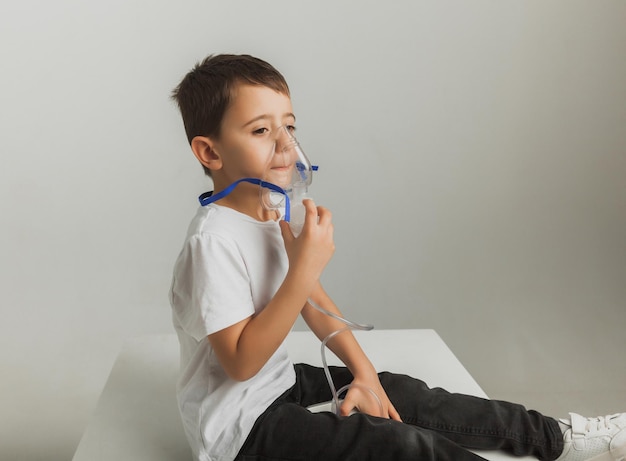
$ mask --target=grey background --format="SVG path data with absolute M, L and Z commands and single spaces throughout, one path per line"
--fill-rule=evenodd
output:
M 626 3 L 619 1 L 334 1 L 123 1 L 96 2 L 35 0 L 0 2 L 0 150 L 3 160 L 0 172 L 1 230 L 0 255 L 0 459 L 70 459 L 124 338 L 172 331 L 167 296 L 171 270 L 199 193 L 211 188 L 187 146 L 178 112 L 167 96 L 194 63 L 212 52 L 252 53 L 273 63 L 290 81 L 301 143 L 313 162 L 321 165 L 310 193 L 335 214 L 337 253 L 324 275 L 324 284 L 348 317 L 384 328 L 435 328 L 491 397 L 515 400 L 559 417 L 569 411 L 601 413 L 625 410 L 626 238 Z

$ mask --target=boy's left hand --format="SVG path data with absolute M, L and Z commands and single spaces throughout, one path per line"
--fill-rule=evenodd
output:
M 402 421 L 400 416 L 389 399 L 380 382 L 376 374 L 375 378 L 365 379 L 355 378 L 340 408 L 340 414 L 347 417 L 353 410 L 373 416 L 400 421 Z M 370 389 L 378 396 L 382 405 L 382 415 L 381 412 L 381 407 L 377 399 L 367 390 Z

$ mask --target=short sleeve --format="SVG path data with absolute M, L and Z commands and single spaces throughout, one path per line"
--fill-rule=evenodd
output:
M 176 263 L 170 296 L 174 316 L 183 330 L 198 341 L 209 335 L 232 325 L 254 314 L 254 305 L 252 301 L 250 279 L 244 261 L 236 245 L 222 237 L 209 234 L 197 234 L 187 239 Z

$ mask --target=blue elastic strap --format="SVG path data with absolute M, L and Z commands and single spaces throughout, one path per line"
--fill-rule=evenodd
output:
M 296 170 L 299 172 L 301 180 L 306 180 L 307 175 L 306 175 L 305 171 L 307 170 L 306 166 L 301 162 L 297 161 L 299 162 L 296 162 Z M 319 167 L 316 165 L 311 165 L 311 170 L 313 171 L 317 171 Z
M 290 201 L 286 191 L 279 186 L 256 178 L 243 178 L 236 181 L 223 190 L 214 195 L 212 191 L 203 193 L 198 198 L 202 207 L 210 204 L 225 197 L 232 192 L 237 185 L 243 182 L 247 182 L 261 186 L 284 195 L 286 201 L 284 221 L 290 222 Z

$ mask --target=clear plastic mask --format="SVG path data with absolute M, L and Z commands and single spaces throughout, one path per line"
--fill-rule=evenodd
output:
M 304 222 L 304 207 L 301 201 L 307 197 L 308 187 L 312 181 L 312 174 L 315 168 L 304 153 L 295 137 L 288 127 L 282 125 L 277 131 L 263 178 L 261 178 L 264 182 L 271 183 L 283 189 L 284 193 L 264 187 L 260 187 L 261 201 L 265 208 L 271 210 L 279 210 L 282 216 L 288 215 L 294 233 L 299 232 Z M 289 213 L 285 210 L 288 204 L 290 208 Z

